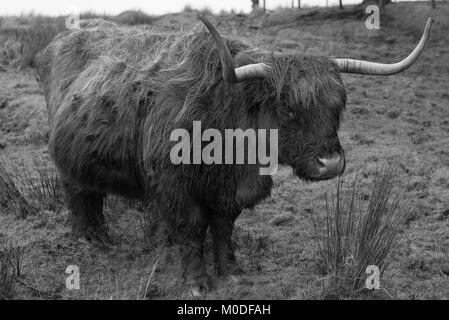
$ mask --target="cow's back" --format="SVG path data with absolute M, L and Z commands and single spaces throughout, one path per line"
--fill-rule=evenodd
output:
M 136 41 L 136 47 L 129 46 L 129 42 L 133 40 L 133 36 L 137 35 L 139 31 L 119 27 L 113 23 L 98 19 L 81 21 L 81 29 L 77 30 L 64 32 L 55 37 L 47 47 L 37 54 L 36 59 L 36 69 L 43 87 L 50 115 L 50 121 L 52 120 L 52 116 L 59 106 L 62 100 L 69 90 L 74 80 L 78 78 L 90 65 L 98 65 L 100 57 L 108 57 L 120 59 L 125 59 L 131 57 L 130 51 L 134 51 L 134 57 L 136 52 L 142 52 L 139 46 L 143 46 Z M 146 38 L 153 38 L 153 34 L 149 33 Z

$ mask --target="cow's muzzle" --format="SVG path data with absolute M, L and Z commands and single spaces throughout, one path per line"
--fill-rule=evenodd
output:
M 318 175 L 312 178 L 322 180 L 329 179 L 341 174 L 344 172 L 346 164 L 344 153 L 333 153 L 327 156 L 317 158 L 317 167 Z
M 322 155 L 312 159 L 305 161 L 297 163 L 294 167 L 294 173 L 301 179 L 311 182 L 316 181 L 327 180 L 335 177 L 342 174 L 344 172 L 346 164 L 344 153 L 343 151 L 339 152 L 334 152 L 330 154 Z

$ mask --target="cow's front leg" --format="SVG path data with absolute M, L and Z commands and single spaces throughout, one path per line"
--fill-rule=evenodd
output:
M 182 272 L 190 293 L 194 296 L 200 296 L 202 292 L 210 291 L 211 287 L 211 281 L 206 271 L 203 252 L 204 242 L 209 224 L 206 212 L 197 204 L 193 201 L 190 201 L 186 206 L 180 227 L 183 237 L 182 246 Z
M 211 229 L 213 240 L 213 245 L 215 268 L 216 274 L 219 276 L 227 274 L 241 274 L 242 270 L 238 265 L 235 256 L 234 250 L 231 239 L 235 221 L 241 211 L 236 211 L 229 215 L 223 213 L 214 215 L 211 222 Z

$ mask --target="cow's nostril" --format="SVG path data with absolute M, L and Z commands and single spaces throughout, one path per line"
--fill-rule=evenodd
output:
M 333 154 L 332 156 L 328 157 L 318 157 L 317 160 L 318 163 L 320 168 L 319 168 L 322 174 L 337 174 L 341 172 L 343 166 L 345 161 L 343 156 L 339 154 Z
M 332 166 L 332 165 L 340 162 L 341 161 L 341 157 L 339 156 L 333 156 L 335 157 L 327 158 L 318 158 L 317 160 L 320 165 L 325 166 Z
M 324 158 L 317 158 L 317 161 L 319 165 L 325 167 L 326 165 L 326 159 Z

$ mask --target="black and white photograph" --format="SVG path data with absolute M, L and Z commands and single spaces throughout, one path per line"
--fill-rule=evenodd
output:
M 449 300 L 449 1 L 355 0 L 98 0 L 15 0 L 0 5 L 0 300 L 135 300 L 141 300 L 155 308 L 164 303 L 165 316 L 203 318 L 243 315 L 252 318 L 274 315 L 305 300 Z

